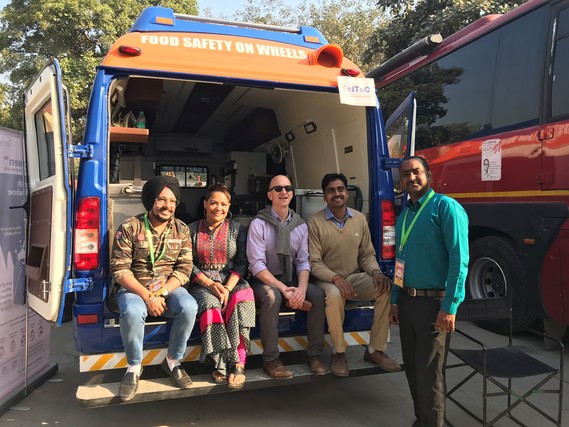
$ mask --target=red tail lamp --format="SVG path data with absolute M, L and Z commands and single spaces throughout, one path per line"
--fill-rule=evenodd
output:
M 343 74 L 350 77 L 357 77 L 360 73 L 361 75 L 361 71 L 357 69 L 348 69 L 344 68 L 343 70 L 342 68 L 342 74 Z
M 141 55 L 142 51 L 139 47 L 132 46 L 121 45 L 118 49 L 120 53 L 131 56 L 137 56 Z
M 98 314 L 81 314 L 77 315 L 77 324 L 80 325 L 96 324 L 99 323 L 99 318 Z

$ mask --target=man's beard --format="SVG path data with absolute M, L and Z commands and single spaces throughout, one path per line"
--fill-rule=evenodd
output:
M 158 213 L 158 215 L 155 215 L 153 211 L 150 212 L 150 215 L 157 221 L 161 223 L 165 223 L 169 221 L 169 220 L 173 214 L 167 209 L 160 209 Z M 170 213 L 170 217 L 166 219 L 162 218 L 159 214 L 163 212 L 165 212 Z

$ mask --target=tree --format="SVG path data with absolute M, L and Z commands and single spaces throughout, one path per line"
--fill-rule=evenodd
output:
M 377 59 L 380 55 L 372 55 L 364 59 L 370 37 L 375 34 L 376 27 L 380 25 L 383 14 L 376 6 L 376 0 L 363 0 L 358 2 L 348 3 L 330 0 L 320 0 L 317 4 L 305 1 L 294 8 L 286 5 L 280 0 L 249 0 L 242 10 L 236 12 L 235 20 L 262 23 L 271 25 L 288 26 L 293 27 L 302 25 L 315 27 L 326 37 L 329 43 L 333 43 L 342 47 L 345 56 L 361 67 L 364 72 L 371 66 L 375 66 Z
M 337 44 L 342 47 L 345 55 L 360 67 L 364 73 L 375 67 L 383 56 L 381 51 L 366 57 L 368 44 L 375 32 L 385 18 L 383 14 L 376 6 L 376 0 L 357 1 L 347 7 L 345 2 L 327 1 L 317 5 L 309 5 L 310 25 L 318 29 L 327 37 L 329 42 Z
M 439 33 L 444 37 L 448 36 L 485 15 L 499 13 L 504 13 L 525 1 L 483 0 L 379 0 L 377 4 L 390 16 L 389 24 L 379 27 L 371 38 L 365 58 L 370 59 L 382 52 L 389 58 L 402 51 L 416 41 L 430 34 Z
M 13 123 L 9 105 L 7 102 L 7 97 L 8 85 L 4 84 L 0 84 L 0 127 L 17 128 L 17 124 Z
M 74 141 L 80 141 L 83 128 L 83 120 L 85 116 L 96 65 L 100 63 L 113 42 L 121 35 L 126 33 L 142 9 L 153 4 L 151 0 L 13 0 L 0 13 L 0 74 L 7 73 L 10 84 L 0 87 L 0 105 L 10 110 L 10 126 L 21 130 L 23 126 L 21 101 L 26 87 L 45 65 L 49 57 L 55 57 L 59 59 L 65 83 L 69 91 Z M 197 0 L 165 0 L 160 3 L 166 7 L 173 7 L 177 12 L 184 13 L 197 14 Z M 0 108 L 0 119 L 4 119 L 3 112 Z

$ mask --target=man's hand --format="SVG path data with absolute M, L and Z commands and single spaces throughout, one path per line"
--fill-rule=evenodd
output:
M 377 293 L 377 297 L 379 297 L 385 293 L 390 291 L 392 286 L 392 281 L 386 276 L 377 270 L 375 270 L 372 275 L 375 288 Z
M 285 298 L 287 298 L 290 306 L 293 309 L 300 309 L 306 297 L 306 290 L 299 287 L 288 287 L 285 293 Z
M 435 331 L 442 333 L 451 333 L 455 331 L 455 315 L 447 313 L 441 310 L 440 310 L 437 315 L 435 323 Z
M 392 324 L 399 325 L 398 310 L 398 306 L 393 304 L 391 304 L 389 315 L 390 324 Z
M 154 299 L 150 302 L 147 305 L 147 309 L 148 313 L 152 316 L 157 317 L 162 315 L 166 309 L 166 303 L 164 298 L 162 297 L 156 296 L 158 297 L 153 297 Z
M 341 278 L 338 278 L 333 282 L 335 286 L 339 289 L 342 296 L 345 300 L 350 299 L 354 299 L 358 296 L 357 295 L 353 287 L 352 283 L 340 277 Z

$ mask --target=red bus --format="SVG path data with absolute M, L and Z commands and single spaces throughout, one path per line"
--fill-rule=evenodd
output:
M 407 49 L 367 75 L 374 78 L 385 118 L 389 116 L 409 91 L 415 91 L 416 101 L 414 142 L 408 133 L 409 142 L 402 156 L 414 153 L 427 159 L 432 167 L 433 188 L 460 201 L 469 214 L 471 258 L 467 283 L 467 298 L 505 301 L 512 304 L 515 321 L 528 325 L 537 319 L 549 319 L 564 326 L 569 323 L 569 0 L 531 0 L 505 14 L 486 16 L 441 41 L 434 35 Z

